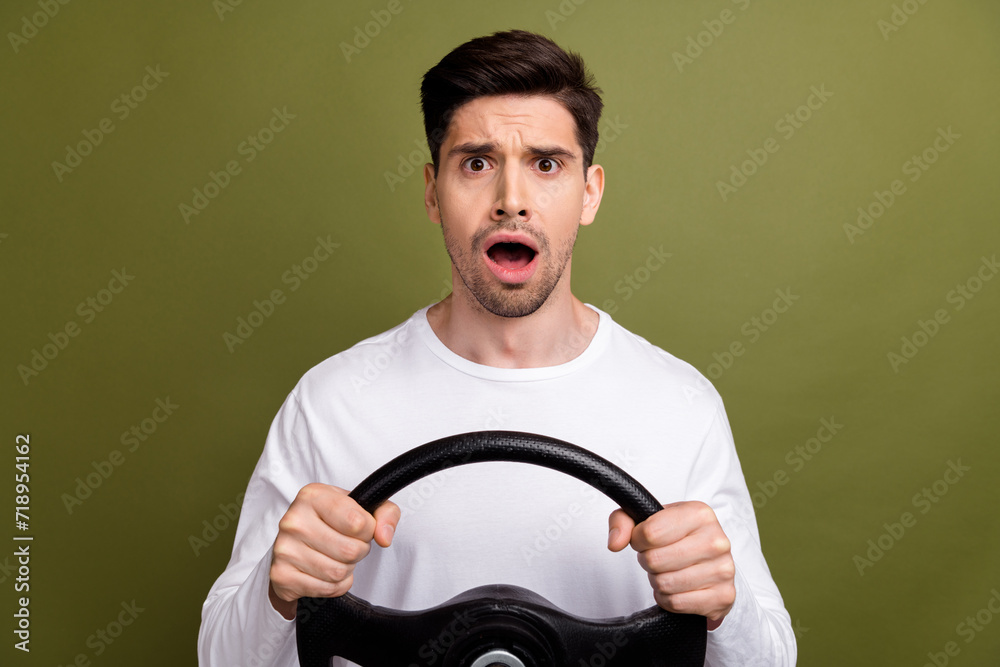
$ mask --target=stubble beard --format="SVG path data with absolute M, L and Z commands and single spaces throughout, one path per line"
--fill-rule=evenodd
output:
M 476 233 L 472 239 L 470 249 L 464 249 L 455 237 L 449 233 L 447 225 L 442 217 L 441 225 L 447 252 L 468 292 L 479 306 L 497 316 L 508 318 L 518 318 L 533 314 L 546 302 L 559 282 L 571 258 L 576 238 L 576 233 L 553 255 L 547 237 L 534 234 L 510 221 L 504 221 Z M 542 267 L 527 282 L 519 284 L 500 283 L 483 263 L 483 243 L 487 237 L 499 231 L 514 231 L 529 234 L 538 244 L 538 258 Z

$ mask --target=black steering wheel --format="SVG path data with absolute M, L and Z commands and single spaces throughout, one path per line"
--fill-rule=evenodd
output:
M 329 667 L 335 655 L 367 667 L 546 667 L 588 665 L 613 666 L 700 667 L 704 664 L 708 624 L 704 616 L 675 614 L 654 606 L 627 617 L 588 619 L 566 613 L 535 593 L 516 586 L 492 585 L 471 589 L 434 608 L 418 611 L 400 611 L 372 605 L 349 593 L 335 598 L 299 598 L 296 625 L 298 654 L 301 667 Z M 430 474 L 452 466 L 485 461 L 512 461 L 540 465 L 578 478 L 609 496 L 638 524 L 663 508 L 655 497 L 619 467 L 583 448 L 546 436 L 510 431 L 482 431 L 451 436 L 422 445 L 388 462 L 360 483 L 349 495 L 370 513 L 400 489 Z

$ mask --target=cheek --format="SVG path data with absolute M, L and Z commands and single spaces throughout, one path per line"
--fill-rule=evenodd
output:
M 483 189 L 474 189 L 449 187 L 445 189 L 438 189 L 438 204 L 444 215 L 453 217 L 470 217 L 485 205 L 488 210 L 489 202 Z
M 552 229 L 567 230 L 574 230 L 579 224 L 583 213 L 582 192 L 574 189 L 571 193 L 565 190 L 554 193 L 550 191 L 544 193 L 536 199 L 535 212 L 545 220 Z
M 565 213 L 569 214 L 576 211 L 582 211 L 584 192 L 582 185 L 575 182 L 556 181 L 549 184 L 545 184 L 540 188 L 535 197 L 535 208 L 539 211 L 549 211 L 555 214 Z

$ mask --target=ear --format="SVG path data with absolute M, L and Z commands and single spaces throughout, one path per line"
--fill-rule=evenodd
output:
M 433 164 L 428 163 L 424 165 L 425 197 L 424 202 L 428 217 L 433 222 L 437 224 L 441 224 L 441 219 L 440 210 L 438 205 L 436 179 Z
M 599 165 L 591 165 L 588 170 L 584 193 L 583 206 L 580 223 L 582 225 L 589 225 L 594 221 L 602 198 L 604 186 L 604 173 L 603 168 Z

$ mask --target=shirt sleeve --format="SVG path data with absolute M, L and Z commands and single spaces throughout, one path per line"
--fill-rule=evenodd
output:
M 308 431 L 294 392 L 286 400 L 272 423 L 263 452 L 251 477 L 244 497 L 231 559 L 225 570 L 212 587 L 202 608 L 202 619 L 198 641 L 199 664 L 203 667 L 294 667 L 298 665 L 295 643 L 295 621 L 286 619 L 271 606 L 268 594 L 273 542 L 277 534 L 279 521 L 301 488 L 310 478 L 312 461 L 304 446 L 309 442 Z
M 692 471 L 688 484 L 689 498 L 705 502 L 713 508 L 731 544 L 731 550 L 736 567 L 735 584 L 736 594 L 734 606 L 718 628 L 709 632 L 705 667 L 790 667 L 796 664 L 797 647 L 789 615 L 763 555 L 753 507 L 735 447 L 727 416 L 720 397 L 718 407 Z

